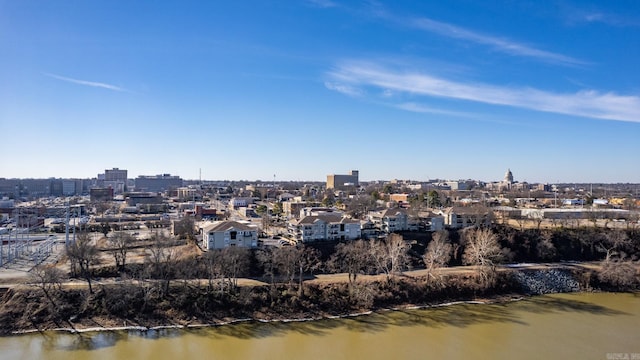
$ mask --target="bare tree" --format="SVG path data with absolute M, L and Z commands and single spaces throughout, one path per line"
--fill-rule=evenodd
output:
M 104 237 L 107 237 L 109 232 L 112 230 L 110 225 L 109 222 L 105 222 L 100 224 L 99 230 L 103 233 Z
M 233 246 L 222 249 L 212 249 L 206 252 L 204 256 L 208 277 L 209 285 L 209 289 L 212 290 L 216 281 L 219 286 L 219 292 L 223 293 L 227 288 L 231 291 L 237 289 L 238 283 L 238 278 L 246 273 L 249 268 L 249 259 L 250 253 L 247 248 Z
M 222 269 L 223 276 L 227 278 L 232 290 L 238 289 L 238 278 L 243 275 L 248 271 L 250 262 L 249 259 L 250 252 L 247 248 L 232 246 L 233 247 L 228 247 L 222 250 Z
M 388 281 L 390 278 L 390 267 L 389 258 L 385 244 L 380 240 L 370 240 L 368 243 L 369 257 L 373 266 L 374 266 L 377 271 L 385 274 Z
M 527 218 L 521 215 L 518 215 L 513 217 L 517 223 L 518 223 L 520 232 L 523 232 L 526 224 L 528 220 Z
M 370 249 L 368 243 L 363 240 L 359 240 L 346 243 L 341 243 L 336 246 L 336 251 L 332 256 L 329 262 L 331 267 L 336 271 L 349 273 L 348 274 L 350 288 L 356 282 L 358 274 L 365 273 L 370 269 L 371 265 Z
M 190 282 L 191 279 L 199 279 L 200 269 L 199 267 L 200 263 L 200 259 L 197 255 L 192 253 L 188 250 L 180 252 L 178 250 L 178 254 L 175 272 L 178 278 L 182 279 L 182 283 L 184 290 L 194 283 Z M 200 283 L 198 280 L 195 284 L 198 289 L 200 288 Z M 195 248 L 197 246 L 191 245 Z
M 533 220 L 536 225 L 536 229 L 539 231 L 540 231 L 542 223 L 543 223 L 544 219 L 542 216 L 535 216 L 533 219 Z
M 61 290 L 62 282 L 64 275 L 63 271 L 51 265 L 38 265 L 29 272 L 30 281 L 42 290 L 45 296 L 49 301 L 53 309 L 57 308 L 54 298 L 57 293 Z
M 371 258 L 378 270 L 386 274 L 387 280 L 390 280 L 390 276 L 401 272 L 407 268 L 409 260 L 408 253 L 410 246 L 400 234 L 390 234 L 385 241 L 371 241 L 369 245 Z
M 99 263 L 99 253 L 97 248 L 92 244 L 89 235 L 85 231 L 78 234 L 75 242 L 71 243 L 67 248 L 67 254 L 73 268 L 77 266 L 77 270 L 82 277 L 87 281 L 90 293 L 93 294 L 91 279 L 91 266 Z
M 465 264 L 478 266 L 479 274 L 484 285 L 488 285 L 494 274 L 496 264 L 502 260 L 503 254 L 496 237 L 492 230 L 487 228 L 471 229 L 464 232 L 466 239 L 466 246 L 463 255 L 463 261 Z
M 549 231 L 544 231 L 541 235 L 538 242 L 536 246 L 536 251 L 539 258 L 543 260 L 551 260 L 556 255 L 557 251 L 555 246 L 552 241 L 553 236 L 553 232 Z
M 634 234 L 637 229 L 640 222 L 640 212 L 636 211 L 634 211 L 630 212 L 628 218 L 626 222 L 627 228 L 627 230 L 630 230 L 634 232 Z
M 57 319 L 60 319 L 59 307 L 55 300 L 55 299 L 62 290 L 62 283 L 66 276 L 64 272 L 53 265 L 38 265 L 32 269 L 29 273 L 30 282 L 41 289 L 48 301 L 47 306 L 55 324 L 59 326 Z M 75 330 L 74 325 L 67 319 L 64 320 L 70 328 Z
M 272 219 L 267 210 L 261 216 L 261 220 L 262 232 L 266 234 L 270 229 L 272 223 Z
M 173 225 L 174 227 L 173 231 L 174 235 L 180 239 L 185 239 L 188 241 L 195 241 L 195 219 L 191 216 L 184 216 L 181 220 L 175 221 Z
M 400 273 L 405 270 L 408 266 L 409 262 L 408 252 L 410 248 L 409 243 L 405 241 L 401 235 L 397 234 L 390 234 L 385 241 L 386 246 L 390 264 L 390 269 L 392 274 L 396 274 Z
M 98 201 L 93 203 L 93 206 L 97 215 L 104 215 L 105 212 L 111 208 L 113 204 L 110 202 Z
M 162 233 L 157 233 L 152 235 L 151 239 L 151 243 L 147 250 L 145 261 L 146 272 L 148 277 L 153 279 L 160 280 L 162 284 L 158 288 L 162 296 L 168 295 L 170 287 L 170 282 L 173 275 L 175 260 L 173 242 Z
M 596 249 L 600 252 L 605 253 L 605 261 L 608 261 L 614 256 L 620 255 L 621 251 L 625 249 L 630 243 L 627 233 L 623 230 L 611 229 L 606 232 L 602 238 L 602 240 L 596 245 Z M 625 253 L 621 255 L 624 257 Z
M 300 262 L 302 255 L 303 247 L 298 247 L 288 246 L 286 247 L 282 247 L 274 250 L 275 259 L 275 264 L 276 268 L 281 275 L 284 276 L 290 287 L 291 286 L 296 276 L 297 272 L 297 263 Z
M 480 227 L 484 227 L 492 222 L 492 211 L 487 207 L 483 205 L 476 205 L 471 207 L 469 211 L 471 215 L 470 219 L 473 223 L 476 228 Z
M 372 196 L 365 194 L 355 196 L 348 204 L 347 207 L 347 214 L 356 219 L 364 218 L 368 210 L 375 208 L 375 200 Z
M 316 249 L 309 247 L 304 247 L 301 257 L 297 264 L 298 268 L 298 294 L 302 296 L 303 288 L 303 277 L 306 272 L 312 272 L 319 269 L 322 264 L 320 258 L 320 251 Z
M 108 239 L 110 247 L 112 247 L 111 252 L 113 254 L 117 268 L 121 270 L 125 270 L 127 254 L 132 243 L 133 243 L 134 239 L 131 235 L 127 233 L 122 231 L 117 231 L 112 237 Z
M 276 263 L 276 252 L 278 248 L 272 247 L 267 248 L 258 250 L 256 253 L 256 258 L 263 269 L 265 275 L 269 277 L 270 289 L 270 296 L 272 301 L 275 295 L 275 285 Z
M 599 213 L 592 210 L 594 209 L 592 208 L 587 212 L 587 216 L 588 220 L 592 222 L 594 228 L 598 227 L 597 226 L 597 222 L 599 217 Z
M 422 256 L 427 270 L 427 277 L 430 278 L 434 269 L 444 267 L 447 265 L 451 258 L 453 249 L 449 239 L 449 233 L 443 230 L 434 233 L 432 240 L 428 245 L 425 254 Z
M 223 255 L 222 250 L 217 249 L 213 249 L 208 251 L 204 254 L 204 260 L 207 274 L 208 278 L 208 282 L 209 290 L 213 290 L 215 281 L 218 280 L 218 285 L 220 285 L 220 293 L 224 292 L 223 269 Z
M 616 259 L 608 258 L 603 261 L 602 267 L 598 274 L 598 278 L 602 281 L 618 288 L 624 288 L 632 286 L 636 282 L 637 272 L 636 268 L 631 261 L 624 261 L 621 259 Z

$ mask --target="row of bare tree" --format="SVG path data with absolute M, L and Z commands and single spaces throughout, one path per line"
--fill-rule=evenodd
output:
M 69 245 L 67 252 L 72 276 L 84 278 L 88 284 L 89 292 L 93 292 L 92 281 L 92 268 L 100 263 L 100 254 L 105 251 L 112 255 L 117 269 L 123 273 L 130 253 L 135 246 L 144 248 L 144 262 L 136 276 L 139 281 L 153 281 L 159 293 L 165 295 L 169 293 L 171 281 L 179 278 L 185 280 L 206 279 L 209 290 L 217 289 L 221 292 L 232 291 L 238 287 L 238 278 L 246 276 L 250 269 L 259 269 L 271 284 L 286 283 L 292 288 L 296 285 L 301 294 L 305 275 L 318 271 L 348 274 L 349 286 L 356 284 L 360 274 L 384 274 L 388 280 L 408 269 L 417 257 L 421 256 L 428 279 L 437 280 L 436 269 L 446 267 L 454 256 L 460 256 L 458 263 L 475 266 L 481 282 L 488 284 L 492 279 L 497 264 L 508 259 L 512 251 L 508 247 L 508 239 L 503 241 L 507 247 L 501 247 L 498 235 L 491 228 L 468 228 L 460 233 L 461 239 L 452 244 L 448 231 L 442 231 L 434 233 L 423 254 L 411 253 L 411 244 L 398 234 L 392 234 L 383 240 L 359 240 L 338 244 L 328 260 L 323 262 L 317 249 L 304 246 L 294 246 L 266 248 L 253 252 L 245 248 L 232 247 L 204 252 L 198 251 L 187 256 L 177 253 L 176 241 L 160 233 L 156 233 L 143 245 L 137 244 L 135 239 L 125 232 L 115 232 L 108 239 L 108 247 L 101 251 L 87 234 L 80 234 L 75 243 Z M 604 263 L 618 263 L 625 259 L 626 254 L 623 250 L 629 248 L 631 241 L 624 231 L 612 230 L 600 236 L 590 237 L 592 249 L 605 255 Z M 537 244 L 537 253 L 550 257 L 556 250 L 550 236 L 541 236 Z
M 383 240 L 360 240 L 338 244 L 326 263 L 321 263 L 319 252 L 311 247 L 300 246 L 259 249 L 254 256 L 270 283 L 286 283 L 292 286 L 296 283 L 300 292 L 305 275 L 318 270 L 347 273 L 350 285 L 355 283 L 359 274 L 384 274 L 388 279 L 408 269 L 411 263 L 411 244 L 397 234 L 392 234 Z M 237 278 L 246 275 L 251 264 L 252 257 L 248 249 L 232 247 L 222 250 L 212 250 L 188 259 L 179 259 L 176 253 L 176 242 L 158 232 L 145 245 L 145 255 L 141 280 L 152 279 L 161 283 L 160 293 L 168 294 L 171 279 L 191 277 L 196 278 L 206 275 L 210 289 L 216 287 L 221 290 L 238 287 Z M 93 292 L 92 281 L 92 267 L 100 264 L 100 253 L 106 251 L 112 255 L 117 269 L 122 271 L 126 268 L 128 256 L 137 240 L 125 232 L 115 232 L 108 239 L 108 247 L 101 252 L 88 234 L 79 234 L 77 241 L 66 248 L 72 276 L 84 278 L 88 282 L 89 292 Z M 490 229 L 471 229 L 464 232 L 466 239 L 463 260 L 464 264 L 477 265 L 483 274 L 494 268 L 501 259 L 502 253 L 495 234 Z M 434 277 L 434 270 L 448 265 L 454 250 L 445 230 L 434 234 L 422 258 L 429 277 Z
M 337 244 L 331 253 L 323 257 L 317 249 L 307 246 L 266 247 L 254 251 L 246 248 L 234 247 L 203 252 L 191 243 L 191 247 L 175 245 L 183 244 L 158 232 L 148 240 L 140 241 L 123 232 L 113 233 L 99 248 L 89 235 L 81 233 L 67 251 L 72 276 L 87 280 L 89 294 L 94 292 L 94 275 L 109 268 L 113 275 L 114 267 L 106 264 L 115 264 L 123 280 L 117 289 L 131 294 L 122 300 L 122 308 L 135 308 L 138 312 L 150 311 L 160 302 L 175 300 L 176 294 L 203 294 L 222 302 L 242 298 L 246 289 L 239 289 L 241 279 L 250 274 L 261 277 L 270 284 L 269 296 L 273 304 L 297 293 L 297 299 L 306 298 L 315 292 L 303 282 L 316 272 L 343 273 L 348 276 L 348 300 L 360 308 L 369 308 L 378 294 L 370 282 L 364 281 L 362 275 L 381 275 L 388 280 L 384 285 L 392 288 L 398 284 L 395 278 L 414 265 L 421 259 L 427 276 L 425 286 L 439 288 L 447 285 L 438 270 L 452 263 L 474 265 L 477 275 L 471 280 L 482 288 L 489 288 L 497 280 L 496 265 L 510 258 L 510 238 L 489 228 L 469 228 L 458 233 L 434 232 L 422 255 L 414 250 L 422 248 L 394 233 L 383 240 L 359 240 Z M 601 270 L 597 274 L 595 286 L 609 286 L 612 290 L 637 287 L 637 270 L 627 254 L 639 244 L 623 231 L 611 231 L 582 238 L 581 243 L 585 250 L 592 248 L 604 257 Z M 31 281 L 41 291 L 51 314 L 57 314 L 59 307 L 65 305 L 62 284 L 68 276 L 60 268 L 51 265 L 36 267 L 31 273 Z M 556 237 L 542 236 L 536 245 L 540 253 L 553 253 L 560 244 Z M 132 259 L 133 253 L 144 254 L 142 262 Z M 92 296 L 86 296 L 86 302 L 91 303 Z M 58 317 L 65 322 L 68 317 Z M 126 302 L 138 302 L 135 306 Z M 110 256 L 114 262 L 106 260 Z

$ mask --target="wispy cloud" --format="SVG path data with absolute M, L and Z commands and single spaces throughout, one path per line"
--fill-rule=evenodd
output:
M 333 1 L 329 0 L 307 0 L 307 3 L 313 6 L 323 8 L 327 8 L 336 7 L 339 5 Z
M 593 5 L 585 5 L 577 6 L 566 2 L 560 4 L 558 14 L 560 16 L 570 25 L 583 24 L 593 24 L 597 23 L 615 27 L 636 27 L 640 26 L 640 20 L 637 15 L 632 12 L 626 14 L 614 13 Z
M 443 115 L 461 117 L 473 117 L 474 114 L 462 112 L 454 111 L 447 110 L 424 105 L 413 102 L 405 102 L 398 104 L 394 105 L 394 107 L 404 110 L 419 113 L 425 113 Z
M 529 58 L 544 62 L 568 66 L 575 66 L 590 65 L 588 62 L 565 55 L 541 49 L 527 44 L 503 37 L 486 34 L 481 32 L 425 17 L 405 16 L 399 16 L 387 10 L 383 4 L 375 0 L 364 1 L 364 7 L 359 10 L 345 8 L 359 16 L 365 16 L 401 26 L 428 32 L 442 36 L 486 46 L 492 49 L 509 55 Z M 320 7 L 337 7 L 336 3 L 330 0 L 308 0 L 312 5 Z
M 334 91 L 342 88 L 355 88 L 360 89 L 371 87 L 416 95 L 464 100 L 488 104 L 508 106 L 583 117 L 634 122 L 640 122 L 640 97 L 635 95 L 620 95 L 613 92 L 604 92 L 588 89 L 573 93 L 558 93 L 526 87 L 510 87 L 450 80 L 422 72 L 404 72 L 367 62 L 354 62 L 342 64 L 328 74 L 332 81 Z
M 121 92 L 131 92 L 124 88 L 109 84 L 105 83 L 90 81 L 71 78 L 49 73 L 44 73 L 46 76 L 60 80 L 80 85 L 107 89 L 109 90 Z
M 375 0 L 371 0 L 367 2 L 365 15 L 401 26 L 428 32 L 442 36 L 487 46 L 494 50 L 513 56 L 517 56 L 530 58 L 545 62 L 568 66 L 573 66 L 588 65 L 589 63 L 569 56 L 540 49 L 527 44 L 503 37 L 487 34 L 477 31 L 427 17 L 405 16 L 401 16 L 394 14 L 386 9 L 381 3 Z
M 588 23 L 601 23 L 612 26 L 617 27 L 636 27 L 640 26 L 640 20 L 614 14 L 599 12 L 592 12 L 590 13 L 586 13 L 580 14 L 581 20 Z
M 342 83 L 330 82 L 326 81 L 324 84 L 327 89 L 339 92 L 349 96 L 356 97 L 362 96 L 363 94 L 362 90 L 356 87 Z
M 447 23 L 434 20 L 427 18 L 416 18 L 405 22 L 411 26 L 418 29 L 430 32 L 443 36 L 467 41 L 491 47 L 493 49 L 510 55 L 533 58 L 541 61 L 558 64 L 574 66 L 577 65 L 586 65 L 587 63 L 583 61 L 564 55 L 539 49 L 519 42 L 508 39 L 485 34 Z

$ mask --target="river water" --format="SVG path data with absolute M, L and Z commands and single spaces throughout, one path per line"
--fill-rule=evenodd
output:
M 503 304 L 462 304 L 418 310 L 392 311 L 351 318 L 287 323 L 246 323 L 188 330 L 122 331 L 85 333 L 80 335 L 56 332 L 49 332 L 0 338 L 0 359 L 184 359 L 195 358 L 230 359 L 512 359 L 640 359 L 640 294 L 590 293 L 576 293 L 540 296 Z

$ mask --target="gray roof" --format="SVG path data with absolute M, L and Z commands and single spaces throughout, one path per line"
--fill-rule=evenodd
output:
M 469 207 L 453 207 L 449 209 L 447 209 L 447 213 L 454 213 L 458 215 L 471 215 L 486 214 L 490 212 L 491 210 L 485 207 L 471 206 Z
M 323 214 L 325 215 L 309 216 L 305 216 L 295 223 L 295 225 L 308 224 L 313 224 L 318 221 L 322 221 L 326 223 L 358 223 L 358 221 L 345 217 L 339 215 L 335 215 Z
M 207 233 L 212 232 L 224 232 L 233 229 L 245 231 L 255 231 L 256 229 L 247 225 L 240 223 L 236 221 L 222 221 L 210 225 L 203 228 L 203 232 Z
M 402 214 L 406 214 L 408 213 L 404 210 L 399 208 L 395 208 L 391 209 L 387 209 L 385 210 L 381 213 L 381 217 L 392 216 L 397 216 Z

